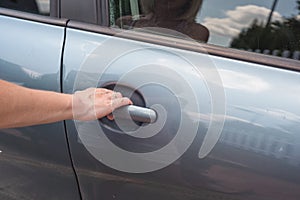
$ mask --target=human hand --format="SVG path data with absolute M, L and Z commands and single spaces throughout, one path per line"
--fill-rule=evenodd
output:
M 131 100 L 126 97 L 123 97 L 121 93 L 106 89 L 100 88 L 90 88 L 85 90 L 76 92 L 73 96 L 72 104 L 73 116 L 74 120 L 87 121 L 94 120 L 108 116 L 111 120 L 113 115 L 110 115 L 115 109 L 127 105 L 132 104 Z

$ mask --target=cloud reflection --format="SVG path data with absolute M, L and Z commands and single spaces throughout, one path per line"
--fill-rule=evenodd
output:
M 269 89 L 271 87 L 270 86 L 267 82 L 260 78 L 256 76 L 254 76 L 244 73 L 234 71 L 226 70 L 219 70 L 220 75 L 223 81 L 224 88 L 227 89 L 232 89 L 255 93 L 262 92 Z
M 256 19 L 260 22 L 266 22 L 270 13 L 270 9 L 264 7 L 253 5 L 247 5 L 243 6 L 237 6 L 234 10 L 230 10 L 226 11 L 226 17 L 224 18 L 219 18 L 205 17 L 203 25 L 205 26 L 209 29 L 212 35 L 219 35 L 232 38 L 233 37 L 237 36 L 241 31 L 241 30 L 250 26 L 254 19 Z M 272 21 L 282 20 L 282 17 L 280 13 L 276 12 L 274 12 L 272 17 Z

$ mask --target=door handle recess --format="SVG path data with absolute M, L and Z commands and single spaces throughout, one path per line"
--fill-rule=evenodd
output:
M 125 119 L 133 120 L 137 122 L 148 123 L 154 123 L 157 119 L 157 115 L 155 111 L 151 109 L 137 106 L 131 105 L 127 106 L 124 106 L 119 108 L 114 111 L 113 110 L 113 114 L 114 118 Z

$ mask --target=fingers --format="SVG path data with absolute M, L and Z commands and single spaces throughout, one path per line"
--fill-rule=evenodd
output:
M 122 98 L 123 97 L 121 93 L 119 92 L 114 92 L 114 91 L 102 88 L 97 88 L 95 92 L 95 94 L 96 98 L 103 95 L 107 95 L 107 98 L 111 100 L 119 98 Z
M 112 102 L 112 109 L 114 110 L 120 107 L 127 105 L 131 105 L 133 104 L 131 100 L 130 99 L 126 97 L 122 97 L 122 98 L 113 99 Z
M 106 117 L 110 120 L 114 120 L 114 116 L 112 114 L 113 111 L 118 108 L 123 106 L 133 104 L 131 100 L 129 98 L 125 97 L 119 92 L 114 92 L 114 91 L 102 88 L 97 88 L 95 93 L 95 101 L 100 103 L 103 106 L 101 110 L 100 106 L 96 106 L 98 109 L 97 116 L 101 117 L 102 116 L 108 116 Z M 102 103 L 105 101 L 108 102 L 103 105 Z
M 113 114 L 109 114 L 108 116 L 107 114 L 107 118 L 112 121 L 113 119 L 114 121 L 114 117 Z
M 96 94 L 96 98 L 97 98 L 103 95 L 107 96 L 108 99 L 111 100 L 112 110 L 116 109 L 116 108 L 130 104 L 132 104 L 131 100 L 129 98 L 123 97 L 123 95 L 119 92 L 114 92 L 114 91 L 102 88 L 97 88 Z
M 96 88 L 94 92 L 95 92 L 95 95 L 102 95 L 109 94 L 107 95 L 112 94 L 115 92 L 113 91 L 108 89 L 102 88 Z
M 112 102 L 112 112 L 116 109 L 120 107 L 128 105 L 132 105 L 133 104 L 131 100 L 129 98 L 125 97 L 120 97 L 122 98 L 113 99 Z M 114 120 L 114 117 L 112 113 L 111 112 L 108 116 L 107 114 L 107 118 L 110 120 Z
M 123 97 L 121 93 L 117 92 L 113 92 L 111 95 L 111 100 L 118 99 Z

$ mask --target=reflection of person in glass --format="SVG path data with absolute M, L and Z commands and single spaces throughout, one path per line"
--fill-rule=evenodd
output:
M 171 29 L 182 33 L 198 41 L 207 42 L 209 37 L 209 33 L 208 29 L 204 26 L 200 24 L 196 23 L 195 19 L 197 15 L 202 4 L 202 0 L 140 0 L 142 8 L 144 15 L 139 17 L 134 20 L 135 16 L 128 16 L 122 17 L 117 20 L 116 24 L 120 26 L 129 26 L 129 28 L 156 27 Z

